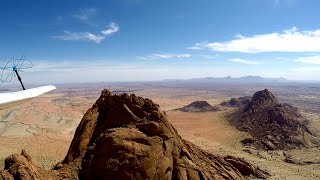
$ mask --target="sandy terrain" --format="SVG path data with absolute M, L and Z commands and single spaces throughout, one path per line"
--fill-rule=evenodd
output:
M 24 149 L 28 152 L 39 165 L 48 169 L 64 158 L 69 146 L 75 130 L 85 111 L 94 103 L 103 87 L 107 87 L 118 93 L 134 93 L 141 96 L 149 98 L 160 105 L 162 109 L 166 111 L 168 118 L 178 131 L 181 136 L 208 151 L 220 154 L 227 154 L 242 157 L 265 170 L 267 170 L 271 175 L 270 179 L 320 179 L 320 164 L 298 165 L 286 163 L 284 153 L 300 160 L 318 162 L 320 153 L 319 148 L 285 151 L 274 151 L 266 152 L 245 147 L 240 144 L 240 140 L 249 135 L 241 132 L 229 125 L 225 115 L 233 111 L 235 109 L 227 108 L 223 108 L 223 111 L 216 112 L 194 113 L 189 112 L 171 111 L 174 109 L 182 107 L 196 100 L 204 100 L 208 102 L 212 105 L 218 105 L 223 101 L 231 98 L 246 95 L 252 95 L 253 91 L 250 87 L 242 87 L 231 90 L 227 87 L 220 87 L 220 89 L 204 88 L 186 88 L 161 86 L 141 84 L 129 84 L 121 85 L 117 84 L 109 85 L 89 85 L 83 85 L 58 87 L 58 90 L 52 92 L 17 106 L 0 111 L 0 161 L 3 162 L 4 158 L 13 153 L 17 153 Z M 310 126 L 314 132 L 319 134 L 320 119 L 315 107 L 301 103 L 311 101 L 310 96 L 320 97 L 318 94 L 309 92 L 307 98 L 304 93 L 295 100 L 288 102 L 304 110 L 304 115 L 311 120 Z M 279 87 L 274 87 L 275 93 L 281 101 L 287 102 L 288 94 L 282 95 Z M 255 87 L 254 89 L 264 89 L 261 87 Z M 317 102 L 313 104 L 317 107 Z
M 170 121 L 171 121 L 182 137 L 196 144 L 207 151 L 223 155 L 233 155 L 244 158 L 250 162 L 269 172 L 271 175 L 270 179 L 318 179 L 320 176 L 320 164 L 308 165 L 300 165 L 302 166 L 287 163 L 283 161 L 285 157 L 284 157 L 283 153 L 289 154 L 299 159 L 304 158 L 306 161 L 311 160 L 319 159 L 320 152 L 318 148 L 287 151 L 261 151 L 249 148 L 243 147 L 240 142 L 241 139 L 248 136 L 247 134 L 239 131 L 229 125 L 224 115 L 225 112 L 196 113 L 176 112 L 167 112 Z
M 61 160 L 66 153 L 74 132 L 84 113 L 92 104 L 95 100 L 89 100 L 86 98 L 69 96 L 67 99 L 64 94 L 56 93 L 54 92 L 29 101 L 23 104 L 0 111 L 0 157 L 1 165 L 2 167 L 4 158 L 14 153 L 18 153 L 22 149 L 26 149 L 35 160 L 37 162 L 42 166 L 49 168 Z

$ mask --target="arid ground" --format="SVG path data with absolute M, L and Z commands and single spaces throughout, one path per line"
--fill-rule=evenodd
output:
M 182 137 L 194 143 L 207 151 L 225 155 L 232 155 L 243 158 L 269 172 L 271 176 L 270 179 L 320 179 L 320 148 L 298 149 L 287 151 L 263 151 L 243 146 L 239 141 L 249 135 L 230 125 L 226 116 L 236 109 L 221 107 L 221 111 L 213 112 L 186 112 L 174 111 L 174 109 L 179 108 L 198 100 L 203 100 L 213 105 L 218 105 L 222 102 L 228 100 L 232 97 L 252 96 L 254 92 L 267 88 L 277 96 L 280 102 L 288 103 L 299 108 L 302 114 L 310 120 L 309 127 L 314 134 L 320 135 L 320 86 L 316 84 L 260 84 L 256 85 L 250 84 L 188 84 L 158 83 L 113 83 L 56 85 L 58 89 L 52 92 L 31 100 L 23 104 L 0 111 L 0 160 L 2 164 L 6 157 L 14 153 L 19 153 L 24 148 L 39 166 L 49 169 L 63 159 L 67 151 L 77 126 L 86 110 L 92 106 L 103 88 L 111 89 L 115 93 L 131 93 L 152 99 L 156 103 L 165 111 L 169 120 L 175 127 Z M 296 161 L 296 164 L 283 161 L 289 156 Z M 308 162 L 300 164 L 298 162 Z

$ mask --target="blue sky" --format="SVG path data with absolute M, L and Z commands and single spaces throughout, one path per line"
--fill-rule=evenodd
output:
M 294 80 L 320 80 L 320 2 L 316 0 L 188 0 L 81 0 L 50 1 L 46 0 L 2 0 L 0 4 L 0 57 L 2 66 L 8 58 L 24 55 L 33 61 L 34 67 L 22 74 L 25 81 L 40 82 L 77 82 L 100 81 L 135 81 L 201 77 L 212 77 L 258 75 L 268 77 L 283 77 Z

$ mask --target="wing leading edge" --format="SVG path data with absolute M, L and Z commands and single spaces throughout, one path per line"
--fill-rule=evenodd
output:
M 45 86 L 29 89 L 22 91 L 13 92 L 5 93 L 0 93 L 0 110 L 6 108 L 20 104 L 28 100 L 36 97 L 53 90 L 57 87 L 49 85 L 51 86 Z

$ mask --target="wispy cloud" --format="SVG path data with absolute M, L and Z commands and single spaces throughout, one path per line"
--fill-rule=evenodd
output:
M 249 60 L 237 58 L 233 58 L 235 59 L 230 59 L 227 61 L 234 62 L 248 65 L 257 65 L 262 64 L 260 62 L 256 61 Z
M 98 44 L 102 42 L 106 37 L 118 32 L 120 27 L 116 23 L 112 22 L 111 22 L 107 28 L 106 30 L 101 31 L 101 34 L 95 34 L 88 32 L 76 32 L 64 31 L 64 34 L 62 35 L 54 36 L 51 38 L 67 41 L 86 41 L 93 42 Z
M 144 60 L 150 60 L 167 59 L 175 59 L 173 58 L 180 59 L 190 58 L 193 56 L 190 54 L 172 54 L 166 53 L 162 54 L 158 53 L 156 53 L 146 56 L 138 56 L 137 59 Z
M 177 58 L 189 58 L 192 56 L 189 54 L 155 54 L 151 55 L 153 56 L 160 59 L 164 59 Z
M 299 57 L 294 60 L 296 62 L 308 64 L 319 64 L 320 66 L 320 55 L 315 55 L 315 56 Z
M 76 13 L 71 15 L 73 16 L 72 17 L 82 21 L 85 21 L 92 17 L 96 15 L 97 11 L 95 8 L 85 8 L 83 9 L 78 9 L 80 10 Z
M 197 43 L 193 46 L 187 49 L 206 49 L 214 51 L 223 52 L 232 52 L 251 53 L 274 52 L 320 52 L 320 29 L 304 31 L 300 31 L 295 27 L 288 30 L 284 30 L 281 32 L 277 32 L 266 34 L 255 35 L 247 37 L 241 35 L 237 35 L 233 40 L 222 42 Z
M 34 65 L 32 69 L 30 69 L 30 72 L 59 72 L 64 71 L 75 70 L 79 68 L 79 64 L 73 64 L 69 61 L 37 61 L 37 60 L 33 62 Z
M 119 25 L 113 22 L 111 22 L 107 28 L 106 30 L 100 32 L 104 35 L 107 36 L 108 36 L 113 34 L 119 31 L 120 28 Z
M 64 33 L 63 35 L 55 36 L 53 38 L 61 40 L 70 41 L 89 41 L 97 43 L 99 43 L 105 39 L 105 36 L 100 35 L 96 35 L 88 32 L 74 32 L 64 31 Z

